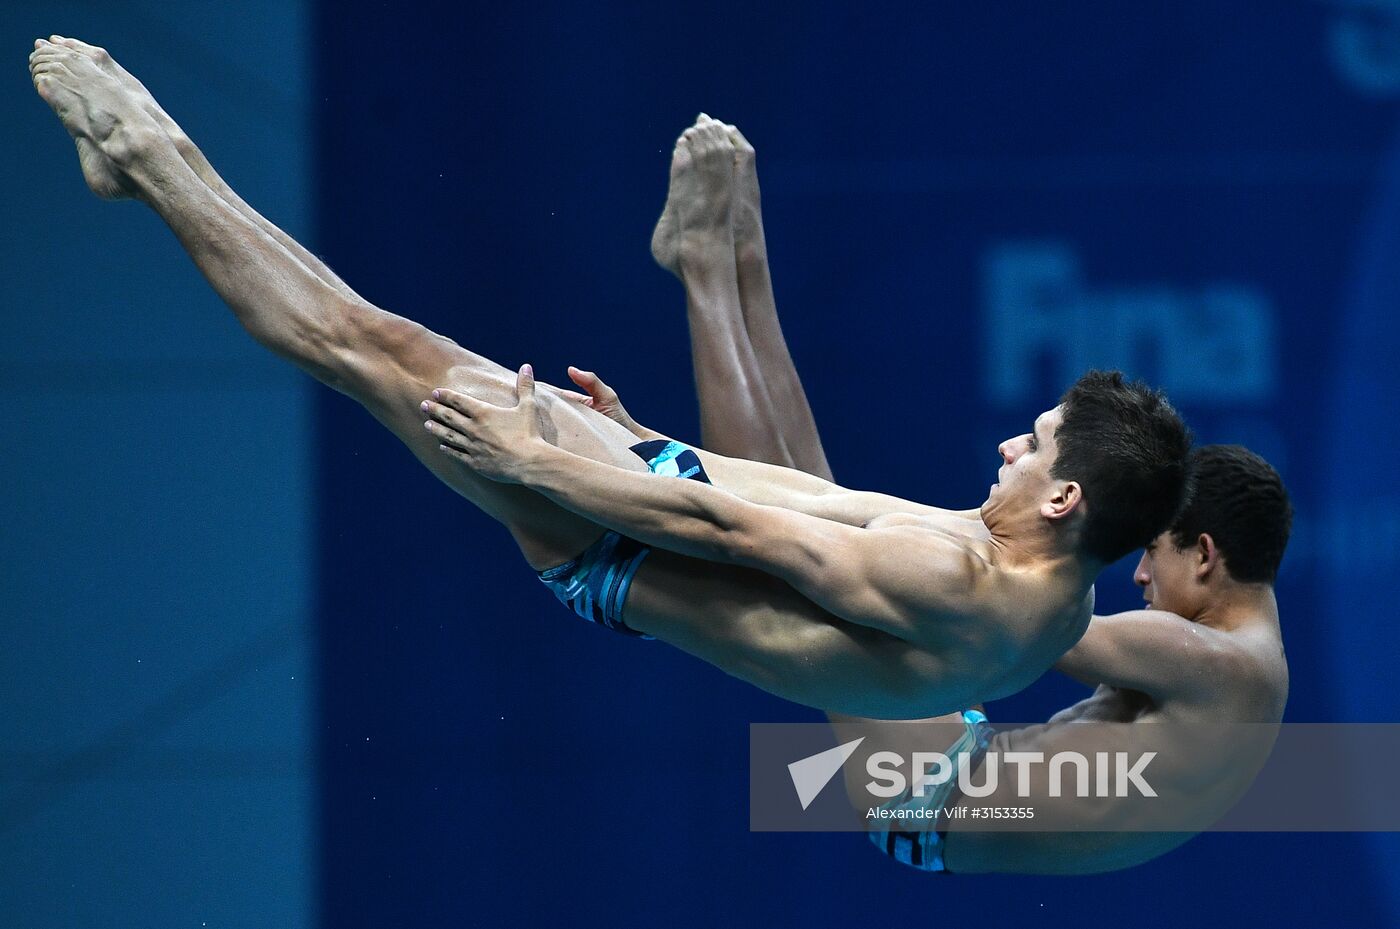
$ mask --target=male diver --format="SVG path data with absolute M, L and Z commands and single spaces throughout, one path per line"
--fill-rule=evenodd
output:
M 921 798 L 905 795 L 884 808 L 943 810 L 935 819 L 867 819 L 875 845 L 906 865 L 933 872 L 1091 873 L 1133 866 L 1164 853 L 1222 815 L 1247 788 L 1266 759 L 1287 698 L 1288 678 L 1273 584 L 1288 538 L 1292 512 L 1281 478 L 1262 458 L 1236 445 L 1193 449 L 1191 461 L 1196 490 L 1185 510 L 1145 548 L 1134 574 L 1147 609 L 1093 618 L 1085 635 L 1056 664 L 1056 669 L 1096 688 L 1091 696 L 1055 714 L 1046 724 L 993 734 L 980 710 L 928 720 L 937 728 L 833 715 L 842 743 L 865 736 L 861 752 L 845 769 L 852 801 L 870 804 L 864 758 L 877 750 L 949 749 L 928 743 L 929 736 L 964 729 L 954 746 L 972 754 L 974 781 L 985 783 L 976 766 L 987 751 L 1040 753 L 1045 759 L 1067 749 L 1091 758 L 1096 751 L 1157 751 L 1151 768 L 1152 802 L 1109 797 L 1066 803 L 1051 797 L 1041 769 L 1026 796 L 1007 778 L 986 798 L 963 798 L 953 777 Z M 673 204 L 669 199 L 652 246 L 657 260 L 685 283 L 693 362 L 701 405 L 702 443 L 711 451 L 797 468 L 830 480 L 831 474 L 804 390 L 783 338 L 771 286 L 753 146 L 732 126 L 726 126 L 734 149 L 733 250 L 722 239 L 695 245 L 695 262 L 677 265 L 670 235 Z M 979 829 L 987 820 L 947 813 L 957 806 L 1028 807 L 1037 808 L 1036 832 Z M 572 370 L 574 381 L 588 393 L 587 403 L 643 438 L 657 437 L 629 417 L 614 391 L 592 373 Z M 732 263 L 739 286 L 738 302 L 702 301 L 691 292 L 694 279 L 725 273 Z M 674 174 L 691 169 L 680 157 L 671 166 Z
M 1113 374 L 1087 374 L 1028 433 L 1002 443 L 999 482 L 979 509 L 952 511 L 843 487 L 789 468 L 741 460 L 661 441 L 637 444 L 627 429 L 545 385 L 537 391 L 528 365 L 518 375 L 358 296 L 315 258 L 234 195 L 142 85 L 100 48 L 56 35 L 36 42 L 29 64 L 35 88 L 75 140 L 84 177 L 99 197 L 132 197 L 155 209 L 244 327 L 260 343 L 366 407 L 446 483 L 506 527 L 543 581 L 580 615 L 623 632 L 660 638 L 779 696 L 820 708 L 882 718 L 922 717 L 1014 692 L 1036 678 L 1082 635 L 1092 611 L 1092 582 L 1101 567 L 1161 533 L 1183 502 L 1189 434 L 1161 395 Z M 693 260 L 693 244 L 719 238 L 731 248 L 732 145 L 723 124 L 702 120 L 679 140 L 680 161 L 694 167 L 672 176 L 678 261 Z M 733 268 L 695 282 L 696 300 L 738 300 Z

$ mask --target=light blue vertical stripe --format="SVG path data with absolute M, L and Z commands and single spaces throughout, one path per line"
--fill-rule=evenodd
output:
M 139 205 L 100 203 L 83 188 L 70 139 L 23 79 L 23 42 L 7 49 L 14 93 L 0 95 L 6 126 L 25 142 L 0 149 L 0 247 L 7 309 L 0 317 L 0 770 L 0 922 L 7 926 L 307 926 L 315 924 L 313 673 L 309 641 L 313 568 L 308 384 L 245 337 L 157 220 Z M 0 6 L 0 33 L 13 38 L 64 32 L 106 46 L 149 86 L 245 198 L 300 237 L 309 220 L 308 10 L 298 1 L 91 4 L 58 1 Z

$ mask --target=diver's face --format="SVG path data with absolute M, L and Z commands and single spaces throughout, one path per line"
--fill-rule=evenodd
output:
M 1013 502 L 1039 504 L 1053 482 L 1050 473 L 1057 456 L 1055 433 L 1063 418 L 1062 409 L 1058 406 L 1037 416 L 1030 432 L 1003 441 L 997 448 L 1003 462 L 998 471 L 998 481 L 990 489 L 988 502 Z
M 1197 577 L 1198 557 L 1194 547 L 1179 552 L 1171 531 L 1162 533 L 1145 548 L 1134 574 L 1134 580 L 1142 589 L 1147 608 L 1175 613 L 1191 619 L 1198 611 L 1196 602 L 1200 592 L 1200 584 Z

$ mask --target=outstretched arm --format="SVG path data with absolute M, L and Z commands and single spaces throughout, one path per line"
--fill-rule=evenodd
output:
M 851 489 L 799 469 L 799 465 L 781 465 L 716 454 L 705 449 L 695 449 L 715 485 L 751 502 L 797 510 L 807 514 L 853 526 L 863 526 L 879 516 L 894 513 L 935 517 L 955 517 L 971 525 L 980 522 L 980 510 L 950 510 L 879 492 Z M 819 457 L 825 463 L 825 456 L 820 446 L 802 441 L 806 426 L 789 432 L 774 430 L 774 435 L 783 439 L 783 446 L 776 455 L 795 462 L 800 456 L 809 464 Z
M 733 414 L 727 418 L 716 411 L 707 418 L 715 422 L 750 426 L 738 436 L 715 425 L 702 426 L 702 436 L 732 453 L 722 455 L 708 448 L 695 448 L 712 484 L 750 503 L 792 510 L 859 528 L 881 515 L 895 512 L 933 516 L 952 516 L 974 521 L 980 520 L 979 510 L 952 511 L 877 492 L 849 489 L 801 469 L 796 464 L 772 463 L 768 461 L 825 460 L 812 423 L 783 428 L 788 421 L 779 417 L 771 430 L 761 431 L 750 421 L 761 415 L 741 399 L 742 395 L 711 391 L 711 401 Z M 640 425 L 626 412 L 615 391 L 593 373 L 570 368 L 570 377 L 588 394 L 567 393 L 568 398 L 605 414 L 642 440 L 670 439 L 664 434 Z M 749 437 L 756 435 L 769 436 L 750 447 Z M 757 460 L 743 457 L 749 447 Z M 720 404 L 716 397 L 729 397 Z
M 784 508 L 753 504 L 709 484 L 623 470 L 575 455 L 546 442 L 539 434 L 532 374 L 527 365 L 520 371 L 517 406 L 500 407 L 444 389 L 433 391 L 439 402 L 425 401 L 429 432 L 444 443 L 442 450 L 480 474 L 505 483 L 523 484 L 580 516 L 652 546 L 711 561 L 749 567 L 777 576 L 837 617 L 913 641 L 947 630 L 930 629 L 922 620 L 973 614 L 984 593 L 982 564 L 963 547 L 941 535 L 904 527 L 876 530 L 861 529 Z

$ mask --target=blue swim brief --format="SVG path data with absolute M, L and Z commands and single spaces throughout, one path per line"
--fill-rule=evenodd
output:
M 561 602 L 582 618 L 623 634 L 645 638 L 651 638 L 628 627 L 622 620 L 623 607 L 633 577 L 650 550 L 648 546 L 609 530 L 582 553 L 568 562 L 539 572 L 538 577 Z M 644 460 L 652 473 L 710 483 L 696 452 L 682 443 L 665 440 L 651 440 L 632 446 L 631 450 Z
M 944 782 L 926 789 L 923 797 L 913 797 L 911 787 L 904 794 L 885 804 L 883 808 L 911 810 L 920 808 L 941 813 L 932 818 L 933 828 L 904 831 L 901 819 L 876 819 L 868 834 L 872 842 L 895 860 L 920 870 L 947 873 L 943 857 L 948 818 L 941 811 L 952 809 L 962 796 L 955 773 Z M 959 753 L 968 753 L 968 771 L 974 770 L 984 757 L 995 731 L 983 712 L 970 708 L 962 713 L 964 732 L 953 745 L 943 751 L 956 765 Z M 910 822 L 929 822 L 929 818 L 919 819 L 911 817 Z

